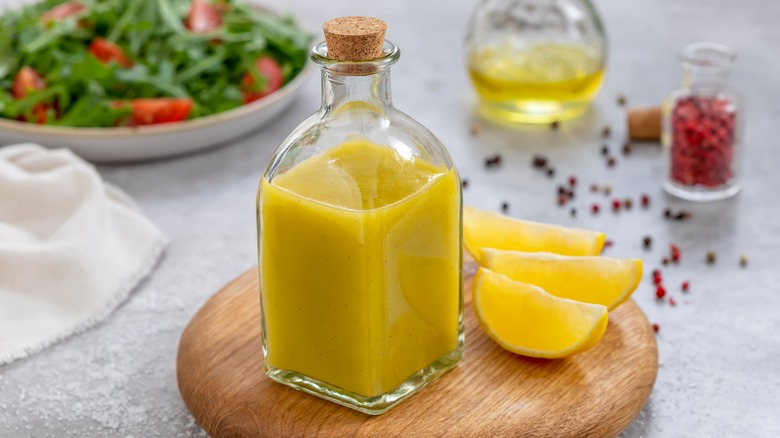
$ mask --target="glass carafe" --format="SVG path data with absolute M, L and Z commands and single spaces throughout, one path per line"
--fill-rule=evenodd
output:
M 585 112 L 601 86 L 606 64 L 607 41 L 599 16 L 589 0 L 483 0 L 473 16 L 466 42 L 466 52 L 469 72 L 479 98 L 479 112 L 485 118 L 499 122 L 546 123 L 573 118 Z
M 322 69 L 322 108 L 298 126 L 276 151 L 263 175 L 257 197 L 264 358 L 267 374 L 276 381 L 369 414 L 380 414 L 457 364 L 463 353 L 464 332 L 461 275 L 462 206 L 459 176 L 443 144 L 428 130 L 392 105 L 389 67 L 399 59 L 399 48 L 391 42 L 384 40 L 380 57 L 366 61 L 342 61 L 329 58 L 326 41 L 312 48 L 311 60 Z

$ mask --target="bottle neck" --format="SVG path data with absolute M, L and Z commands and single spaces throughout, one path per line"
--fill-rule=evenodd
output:
M 722 44 L 705 42 L 701 42 L 685 46 L 680 55 L 683 68 L 683 85 L 694 94 L 703 95 L 714 95 L 726 90 L 732 66 L 737 54 L 730 48 Z
M 373 73 L 357 75 L 345 74 L 334 68 L 322 68 L 322 109 L 328 112 L 351 102 L 366 102 L 383 110 L 392 109 L 392 103 L 390 81 L 390 68 L 377 68 Z
M 689 89 L 696 94 L 710 95 L 719 93 L 723 91 L 727 88 L 728 84 L 730 69 L 718 68 L 720 69 L 709 69 L 696 66 L 684 66 L 682 79 L 684 87 Z

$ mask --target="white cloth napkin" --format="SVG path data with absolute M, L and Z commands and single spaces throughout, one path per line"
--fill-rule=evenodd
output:
M 159 229 L 145 218 L 130 198 L 118 189 L 103 182 L 95 169 L 68 150 L 49 150 L 34 144 L 23 144 L 0 148 L 0 365 L 28 356 L 69 336 L 87 329 L 105 318 L 120 305 L 139 282 L 149 274 L 162 254 L 166 241 Z

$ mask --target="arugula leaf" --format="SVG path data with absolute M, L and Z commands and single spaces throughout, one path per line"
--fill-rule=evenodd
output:
M 65 112 L 59 120 L 52 122 L 53 125 L 86 127 L 93 126 L 112 126 L 110 125 L 105 125 L 105 120 L 118 120 L 128 115 L 132 109 L 126 106 L 106 105 L 106 102 L 88 95 L 77 100 L 69 111 Z M 105 117 L 106 112 L 112 117 Z
M 216 53 L 206 58 L 204 58 L 196 64 L 192 65 L 185 70 L 176 75 L 176 80 L 179 82 L 186 82 L 199 75 L 205 71 L 221 64 L 225 56 L 224 51 L 219 51 Z
M 3 22 L 0 22 L 0 79 L 5 78 L 14 67 L 15 63 L 13 55 L 13 50 L 10 32 Z
M 139 9 L 147 0 L 133 0 L 129 5 L 121 17 L 116 23 L 106 38 L 108 40 L 114 42 L 122 35 L 126 27 L 134 20 Z
M 5 112 L 16 117 L 31 109 L 37 104 L 50 101 L 56 96 L 60 95 L 65 91 L 65 87 L 59 84 L 58 86 L 52 87 L 42 90 L 29 93 L 27 97 L 12 102 L 5 107 Z
M 164 24 L 166 24 L 172 30 L 178 33 L 184 33 L 185 30 L 182 24 L 181 19 L 176 13 L 169 0 L 157 0 L 158 8 L 161 17 Z
M 166 80 L 159 76 L 155 76 L 149 73 L 148 69 L 144 66 L 138 66 L 127 70 L 120 70 L 116 72 L 116 78 L 121 82 L 131 84 L 149 85 L 165 95 L 182 98 L 190 98 L 188 92 L 183 88 L 174 82 Z M 157 96 L 132 96 L 135 97 L 159 97 Z

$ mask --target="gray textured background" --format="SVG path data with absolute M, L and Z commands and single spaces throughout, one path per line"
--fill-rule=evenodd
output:
M 373 14 L 389 22 L 388 36 L 402 47 L 402 58 L 393 71 L 395 103 L 438 135 L 449 148 L 469 186 L 465 193 L 466 202 L 493 210 L 507 199 L 513 216 L 604 230 L 617 243 L 608 254 L 644 257 L 646 272 L 657 266 L 670 241 L 682 246 L 681 264 L 665 271 L 666 284 L 681 304 L 676 307 L 657 303 L 647 277 L 633 296 L 652 321 L 659 323 L 660 370 L 651 399 L 624 435 L 628 437 L 780 436 L 777 401 L 780 396 L 780 272 L 776 267 L 780 255 L 777 130 L 780 119 L 780 27 L 780 3 L 775 0 L 597 0 L 610 37 L 610 57 L 606 83 L 590 114 L 577 121 L 564 124 L 557 134 L 545 129 L 512 131 L 486 126 L 478 137 L 469 136 L 474 95 L 465 73 L 462 43 L 473 2 L 332 0 L 324 3 L 295 0 L 272 5 L 295 13 L 307 27 L 316 30 L 324 20 L 341 15 Z M 96 328 L 26 360 L 0 368 L 0 436 L 79 437 L 199 436 L 203 434 L 181 401 L 176 385 L 175 356 L 179 337 L 188 320 L 213 292 L 255 263 L 254 196 L 261 172 L 274 147 L 319 104 L 319 80 L 311 77 L 299 102 L 268 128 L 235 144 L 192 156 L 146 164 L 100 167 L 103 177 L 126 190 L 173 241 L 157 270 L 112 317 Z M 628 159 L 618 154 L 618 167 L 608 170 L 599 154 L 598 131 L 605 122 L 613 125 L 612 150 L 618 151 L 624 134 L 623 111 L 614 104 L 617 94 L 624 93 L 632 104 L 653 104 L 680 82 L 676 53 L 682 45 L 699 40 L 716 40 L 734 46 L 740 54 L 733 81 L 747 101 L 747 144 L 743 193 L 728 202 L 691 206 L 664 196 L 659 187 L 661 164 L 657 146 L 640 146 Z M 579 190 L 577 219 L 555 206 L 555 184 L 571 174 L 579 176 L 580 184 L 610 183 L 617 197 L 651 194 L 653 207 L 613 215 L 607 207 L 607 199 Z M 554 183 L 528 166 L 533 153 L 545 153 L 559 171 Z M 691 209 L 694 219 L 683 223 L 662 220 L 664 206 Z M 481 161 L 492 152 L 504 154 L 502 168 L 486 172 Z M 719 253 L 716 268 L 704 264 L 704 253 L 711 249 Z M 602 202 L 603 213 L 593 217 L 586 209 L 594 199 Z M 641 237 L 651 234 L 656 242 L 651 252 L 642 251 Z M 743 270 L 736 263 L 741 252 L 750 255 L 750 266 Z M 677 286 L 683 280 L 691 280 L 691 292 L 683 297 Z

